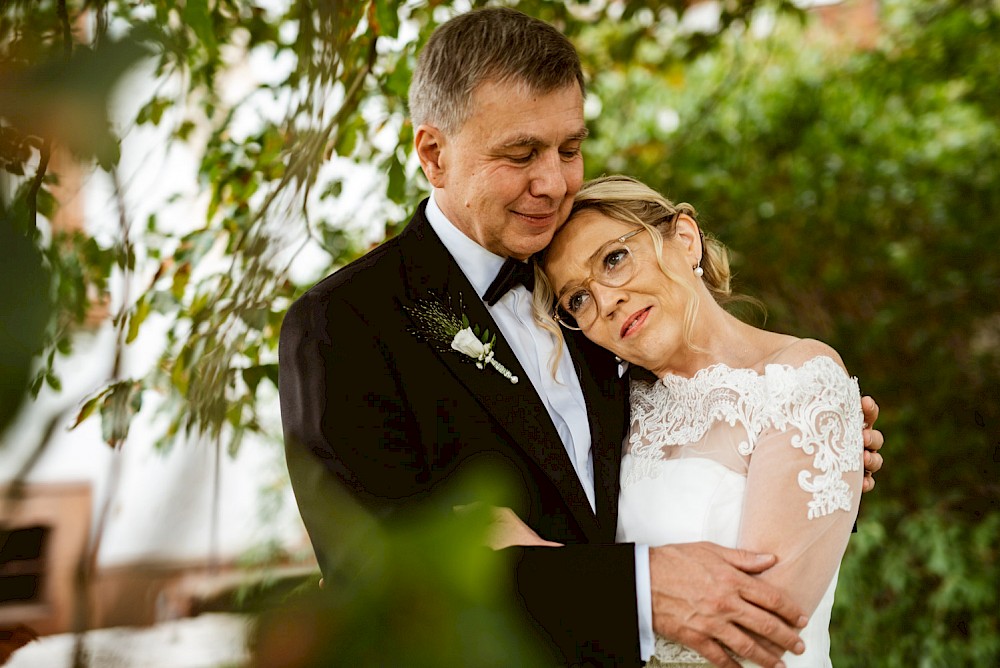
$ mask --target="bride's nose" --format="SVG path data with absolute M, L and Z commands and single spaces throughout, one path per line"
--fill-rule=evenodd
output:
M 589 287 L 598 311 L 598 317 L 602 319 L 612 317 L 620 304 L 626 303 L 629 298 L 627 290 L 623 287 L 611 287 L 605 286 L 594 281 Z

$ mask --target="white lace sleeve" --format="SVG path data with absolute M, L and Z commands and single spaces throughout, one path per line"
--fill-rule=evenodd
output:
M 765 369 L 767 428 L 762 430 L 750 459 L 739 543 L 742 548 L 777 554 L 779 563 L 759 577 L 785 588 L 809 613 L 815 608 L 838 568 L 857 514 L 863 475 L 862 415 L 858 385 L 832 358 L 821 356 L 812 358 L 797 368 L 774 364 Z

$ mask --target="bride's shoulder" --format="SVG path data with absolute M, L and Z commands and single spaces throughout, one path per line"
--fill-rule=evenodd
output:
M 817 340 L 805 338 L 801 339 L 788 337 L 792 341 L 787 341 L 785 345 L 774 351 L 766 361 L 766 366 L 773 364 L 791 367 L 797 369 L 809 363 L 826 364 L 832 362 L 847 374 L 847 370 L 838 352 L 827 344 Z

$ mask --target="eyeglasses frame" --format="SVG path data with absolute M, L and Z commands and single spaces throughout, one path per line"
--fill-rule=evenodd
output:
M 602 244 L 601 249 L 613 243 L 622 244 L 631 256 L 632 251 L 625 242 L 635 236 L 649 229 L 644 226 Z M 569 325 L 559 314 L 559 303 L 561 300 L 561 295 L 556 295 L 556 303 L 551 313 L 551 317 L 560 325 L 565 328 L 574 331 L 583 331 L 582 327 Z M 591 282 L 596 281 L 604 286 L 592 275 L 579 285 L 582 286 Z M 620 285 L 626 285 L 634 276 L 633 272 L 633 276 Z

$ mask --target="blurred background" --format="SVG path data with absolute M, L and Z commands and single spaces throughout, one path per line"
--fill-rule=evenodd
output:
M 0 660 L 14 666 L 93 665 L 191 666 L 282 665 L 393 663 L 390 653 L 429 665 L 529 663 L 532 657 L 482 581 L 492 572 L 489 558 L 462 552 L 464 566 L 427 574 L 441 603 L 419 646 L 412 622 L 379 616 L 394 587 L 420 579 L 383 561 L 345 562 L 355 588 L 321 614 L 299 604 L 315 592 L 318 574 L 285 477 L 276 392 L 278 331 L 286 307 L 311 284 L 400 230 L 427 189 L 413 152 L 405 101 L 415 56 L 435 25 L 473 7 L 506 4 L 555 24 L 578 46 L 588 78 L 586 174 L 626 173 L 699 210 L 702 225 L 734 250 L 735 289 L 765 302 L 768 328 L 827 341 L 880 404 L 887 465 L 863 505 L 841 572 L 832 631 L 835 666 L 1000 666 L 1000 334 L 1000 4 L 994 0 L 824 0 L 515 2 L 226 0 L 144 1 L 9 0 L 0 4 Z M 416 560 L 444 536 L 475 539 L 477 528 L 466 524 L 403 537 L 361 532 L 368 554 L 405 548 Z M 455 633 L 480 640 L 457 654 Z

